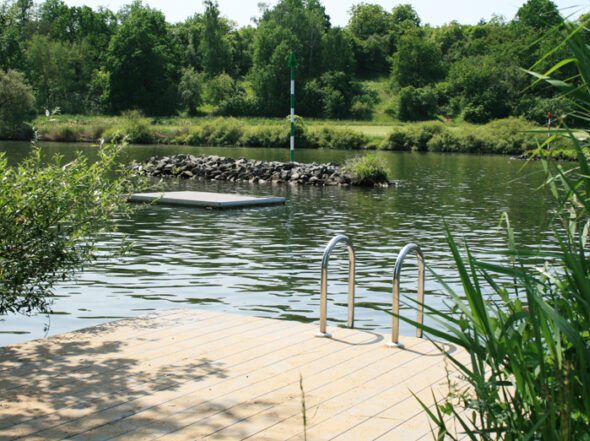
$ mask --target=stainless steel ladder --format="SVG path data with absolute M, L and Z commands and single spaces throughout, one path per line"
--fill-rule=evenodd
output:
M 355 281 L 355 252 L 352 243 L 348 237 L 344 235 L 337 235 L 326 246 L 322 260 L 321 271 L 321 286 L 320 309 L 320 330 L 315 335 L 318 337 L 330 338 L 331 334 L 327 332 L 326 328 L 327 314 L 327 273 L 329 256 L 331 252 L 338 243 L 342 241 L 346 243 L 349 255 L 349 279 L 348 302 L 348 327 L 353 329 L 354 323 L 354 305 L 355 289 L 354 285 Z
M 316 333 L 316 337 L 330 338 L 331 334 L 327 332 L 326 326 L 327 318 L 327 275 L 328 263 L 330 254 L 337 244 L 342 241 L 346 243 L 349 254 L 349 278 L 348 311 L 348 327 L 353 329 L 354 325 L 355 277 L 355 252 L 351 240 L 346 236 L 341 234 L 334 237 L 327 245 L 323 255 L 321 269 L 320 325 L 320 330 Z M 413 252 L 417 255 L 419 263 L 418 294 L 417 313 L 417 322 L 423 324 L 423 312 L 425 277 L 424 264 L 424 257 L 421 248 L 417 245 L 412 243 L 405 246 L 400 252 L 397 257 L 394 269 L 393 282 L 393 293 L 392 310 L 393 314 L 392 325 L 392 334 L 391 341 L 385 344 L 390 347 L 404 348 L 403 344 L 399 343 L 399 302 L 400 280 L 402 266 L 407 255 Z M 417 327 L 416 334 L 417 338 L 422 338 L 422 330 Z
M 418 292 L 417 315 L 417 322 L 423 324 L 424 284 L 425 286 L 424 269 L 424 257 L 420 247 L 412 243 L 405 246 L 398 255 L 394 269 L 393 282 L 393 293 L 392 310 L 393 314 L 392 325 L 392 334 L 391 341 L 386 344 L 390 347 L 404 348 L 403 344 L 399 343 L 399 313 L 399 301 L 400 279 L 402 264 L 408 254 L 414 251 L 418 257 L 419 265 Z M 421 328 L 416 328 L 416 336 L 422 339 L 422 332 Z

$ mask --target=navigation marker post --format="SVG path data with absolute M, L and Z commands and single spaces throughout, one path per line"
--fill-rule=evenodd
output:
M 295 135 L 295 128 L 294 124 L 295 120 L 294 106 L 295 86 L 295 82 L 294 78 L 295 74 L 295 67 L 297 67 L 297 62 L 295 56 L 292 51 L 289 58 L 289 66 L 291 70 L 291 83 L 290 106 L 290 116 L 291 114 L 290 123 L 290 162 L 294 162 Z

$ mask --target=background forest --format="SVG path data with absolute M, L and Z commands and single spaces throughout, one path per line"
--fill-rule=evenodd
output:
M 137 110 L 148 116 L 199 115 L 284 117 L 289 111 L 289 54 L 293 51 L 298 59 L 296 114 L 314 118 L 418 121 L 444 117 L 480 124 L 514 115 L 543 124 L 548 112 L 558 115 L 571 113 L 573 105 L 545 84 L 530 88 L 531 78 L 520 69 L 530 67 L 561 42 L 554 29 L 561 21 L 556 5 L 549 0 L 527 0 L 509 22 L 500 16 L 473 26 L 453 22 L 437 28 L 425 25 L 410 4 L 401 4 L 388 11 L 375 4 L 360 3 L 351 9 L 347 27 L 334 27 L 319 0 L 281 0 L 273 8 L 263 6 L 254 26 L 238 28 L 230 19 L 220 16 L 217 0 L 205 0 L 206 11 L 179 23 L 169 24 L 161 12 L 136 1 L 115 12 L 105 9 L 95 11 L 88 7 L 70 7 L 60 0 L 48 0 L 37 5 L 31 0 L 4 0 L 0 6 L 0 70 L 5 88 L 28 87 L 34 97 L 34 114 L 57 109 L 66 114 L 118 114 L 127 110 Z M 534 68 L 539 73 L 565 58 L 564 48 L 555 50 Z M 564 79 L 576 74 L 573 67 L 560 71 Z

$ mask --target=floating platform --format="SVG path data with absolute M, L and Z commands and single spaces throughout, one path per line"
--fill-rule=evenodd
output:
M 197 310 L 172 310 L 115 322 L 31 342 L 0 348 L 0 439 L 55 440 L 66 438 L 76 440 L 165 440 L 190 441 L 204 438 L 220 440 L 304 440 L 304 432 L 308 440 L 431 440 L 428 417 L 412 393 L 429 404 L 433 404 L 433 393 L 439 398 L 447 394 L 447 375 L 444 358 L 432 343 L 424 339 L 402 338 L 405 350 L 385 347 L 386 337 L 377 333 L 351 329 L 332 328 L 333 339 L 315 338 L 316 325 Z M 447 346 L 459 360 L 468 361 L 468 355 Z M 303 419 L 303 402 L 305 406 L 306 424 Z
M 284 204 L 286 199 L 282 197 L 261 197 L 233 194 L 203 192 L 189 191 L 179 191 L 175 192 L 134 193 L 129 198 L 129 202 L 136 202 L 153 203 L 165 205 L 172 205 L 190 207 L 199 207 L 223 209 Z

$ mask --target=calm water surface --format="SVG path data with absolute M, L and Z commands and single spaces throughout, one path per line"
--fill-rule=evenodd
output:
M 391 303 L 392 278 L 395 256 L 406 243 L 414 242 L 422 247 L 428 264 L 452 286 L 459 289 L 443 226 L 445 220 L 459 241 L 466 241 L 477 256 L 492 261 L 505 261 L 504 257 L 492 251 L 506 246 L 506 234 L 499 221 L 503 211 L 509 214 L 520 247 L 530 247 L 541 242 L 547 248 L 556 247 L 548 237 L 545 225 L 551 209 L 550 198 L 536 190 L 542 179 L 536 163 L 521 171 L 523 163 L 504 157 L 383 152 L 381 156 L 387 161 L 393 177 L 400 180 L 401 187 L 386 189 L 350 189 L 295 187 L 286 185 L 218 183 L 191 181 L 166 181 L 169 190 L 189 190 L 283 196 L 287 198 L 285 206 L 222 211 L 154 206 L 139 210 L 131 219 L 114 219 L 120 230 L 136 243 L 131 254 L 117 261 L 100 261 L 89 267 L 74 280 L 58 285 L 52 314 L 32 317 L 11 316 L 0 319 L 0 346 L 81 328 L 116 319 L 172 308 L 197 308 L 279 319 L 319 322 L 320 263 L 325 245 L 335 234 L 344 233 L 353 240 L 357 256 L 356 321 L 359 328 L 390 332 L 391 316 L 367 307 L 366 303 L 389 307 Z M 124 161 L 143 160 L 151 156 L 180 153 L 209 154 L 255 159 L 288 161 L 288 151 L 283 149 L 241 149 L 164 146 L 128 146 L 124 152 Z M 329 327 L 345 324 L 348 260 L 346 246 L 334 250 L 329 267 Z M 306 150 L 296 152 L 296 160 L 303 162 L 341 162 L 359 152 Z M 416 296 L 417 266 L 414 258 L 409 258 L 404 265 L 401 295 Z M 79 149 L 93 157 L 95 147 L 81 145 L 43 144 L 43 151 L 48 155 L 59 153 L 70 158 Z M 445 309 L 446 296 L 431 274 L 427 274 L 427 303 Z M 17 163 L 29 150 L 27 143 L 0 143 L 12 163 Z M 114 245 L 108 237 L 101 237 L 100 247 L 106 250 Z M 401 335 L 412 335 L 414 330 L 401 323 Z

